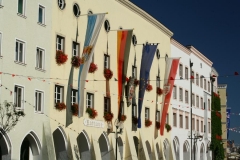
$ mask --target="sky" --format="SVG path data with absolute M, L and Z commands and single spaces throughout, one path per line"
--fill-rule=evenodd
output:
M 240 113 L 240 92 L 240 76 L 225 76 L 228 75 L 234 75 L 234 71 L 240 73 L 240 53 L 239 49 L 240 45 L 240 0 L 129 0 L 133 3 L 148 13 L 173 32 L 174 34 L 173 38 L 183 45 L 192 45 L 213 62 L 213 66 L 217 71 L 221 77 L 218 78 L 218 82 L 221 83 L 227 84 L 227 103 L 228 107 L 231 107 L 231 112 L 238 114 Z M 240 132 L 240 115 L 231 115 L 231 119 L 230 128 L 239 127 Z M 229 140 L 235 140 L 235 144 L 240 144 L 240 134 L 229 130 L 230 134 Z

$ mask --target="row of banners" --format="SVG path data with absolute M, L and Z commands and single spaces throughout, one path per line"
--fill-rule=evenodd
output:
M 92 15 L 88 15 L 88 21 L 87 26 L 84 46 L 82 56 L 83 63 L 80 65 L 78 83 L 78 99 L 79 111 L 78 116 L 81 117 L 83 116 L 84 102 L 84 95 L 85 81 L 87 76 L 91 58 L 92 58 L 98 37 L 102 24 L 104 20 L 105 14 L 96 14 Z M 117 62 L 118 88 L 118 117 L 122 116 L 121 110 L 124 94 L 126 77 L 127 73 L 128 64 L 131 41 L 133 30 L 118 30 L 117 33 Z M 140 80 L 139 88 L 138 105 L 138 128 L 141 128 L 141 114 L 144 96 L 146 87 L 148 82 L 149 74 L 154 56 L 157 48 L 157 44 L 148 44 L 144 45 L 143 44 L 142 55 L 140 73 L 139 81 Z M 163 89 L 165 93 L 163 97 L 163 103 L 161 119 L 161 123 L 165 124 L 165 122 L 171 97 L 173 85 L 177 70 L 179 61 L 179 58 L 167 58 L 165 72 L 165 76 L 164 87 Z M 73 66 L 70 71 L 68 85 L 66 107 L 67 105 L 66 116 L 66 126 L 68 126 L 72 123 L 71 100 L 71 89 L 70 85 L 73 84 Z M 161 125 L 160 134 L 163 135 L 164 131 L 164 125 Z

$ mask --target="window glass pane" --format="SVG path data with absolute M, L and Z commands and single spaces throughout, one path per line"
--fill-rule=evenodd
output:
M 43 23 L 43 8 L 41 7 L 39 7 L 39 17 L 38 21 L 41 23 Z
M 18 0 L 18 13 L 24 14 L 23 13 L 23 0 Z

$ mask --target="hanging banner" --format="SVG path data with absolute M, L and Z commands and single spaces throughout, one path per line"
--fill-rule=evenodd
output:
M 230 120 L 231 108 L 227 108 L 226 112 L 227 110 L 227 122 L 226 126 L 227 130 L 227 140 L 229 137 L 229 132 L 230 124 Z
M 72 107 L 71 100 L 71 94 L 72 90 L 73 78 L 74 67 L 72 65 L 71 68 L 69 76 L 68 85 L 67 91 L 66 106 L 67 106 L 66 111 L 66 127 L 68 127 L 71 123 L 72 125 L 73 120 L 72 119 L 72 114 L 71 105 Z
M 166 61 L 165 76 L 164 81 L 163 92 L 163 104 L 161 113 L 162 113 L 161 117 L 160 134 L 163 135 L 165 126 L 166 118 L 168 112 L 168 108 L 170 103 L 172 92 L 173 87 L 177 71 L 179 63 L 179 59 L 181 58 L 167 58 Z
M 153 44 L 154 45 L 147 44 L 143 46 L 142 55 L 141 63 L 139 83 L 139 88 L 138 105 L 138 128 L 141 128 L 141 116 L 142 106 L 144 98 L 145 90 L 147 85 L 147 81 L 149 77 L 149 74 L 153 59 L 156 51 L 157 45 Z
M 121 107 L 124 107 L 120 104 L 123 104 L 124 91 L 128 65 L 129 57 L 131 42 L 132 34 L 133 30 L 119 30 L 117 33 L 117 62 L 118 80 L 118 114 L 119 118 L 122 114 L 121 111 L 122 111 Z
M 89 68 L 94 51 L 94 50 L 98 37 L 103 21 L 104 21 L 105 13 L 101 14 L 88 15 L 88 21 L 86 33 L 84 46 L 82 55 L 81 60 L 82 60 L 82 64 L 80 65 L 78 83 L 78 102 L 79 108 L 78 117 L 82 117 L 83 116 L 84 102 L 84 92 L 85 82 Z

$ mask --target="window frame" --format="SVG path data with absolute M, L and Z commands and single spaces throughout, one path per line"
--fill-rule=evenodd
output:
M 192 121 L 192 130 L 195 130 L 195 118 L 193 116 Z
M 17 14 L 19 14 L 25 16 L 26 16 L 26 0 L 22 0 L 22 4 L 23 2 L 22 7 L 22 13 L 19 12 L 19 0 L 18 0 L 17 5 Z
M 201 132 L 203 132 L 203 121 L 201 119 Z
M 77 89 L 73 89 L 72 87 L 71 92 L 71 105 L 75 104 L 73 103 L 77 104 L 78 102 L 78 90 Z M 75 102 L 74 100 L 75 97 Z M 75 96 L 74 94 L 75 92 Z
M 199 128 L 199 119 L 197 119 L 196 122 L 196 127 L 197 129 L 195 130 L 200 131 Z
M 203 76 L 201 74 L 200 79 L 200 87 L 203 88 Z
M 15 62 L 25 64 L 26 63 L 25 58 L 26 52 L 25 54 L 26 48 L 26 42 L 17 38 L 15 40 L 15 57 L 14 56 Z M 17 48 L 16 44 L 17 46 L 17 42 L 18 43 L 18 50 L 20 45 L 19 44 L 22 44 L 23 47 L 22 50 L 23 48 L 22 53 L 22 61 L 19 61 L 19 54 L 18 52 L 18 56 L 16 55 L 17 53 L 16 48 Z M 16 58 L 17 56 L 18 58 L 17 60 Z M 19 50 L 17 51 L 19 52 Z
M 195 95 L 196 94 L 192 93 L 192 98 L 191 96 L 192 100 L 192 105 L 195 106 Z
M 196 107 L 199 108 L 199 97 L 200 96 L 196 95 Z
M 187 103 L 188 105 L 189 101 L 189 91 L 187 90 L 185 90 L 185 103 Z M 187 93 L 187 94 L 186 95 L 186 93 Z
M 189 70 L 189 69 L 186 65 L 185 68 L 185 79 L 188 80 L 189 78 L 189 72 L 188 74 Z
M 111 105 L 110 101 L 111 101 L 110 97 L 104 97 L 104 113 L 108 113 L 111 112 Z M 107 104 L 106 102 L 107 100 Z M 107 107 L 107 108 L 106 109 L 106 107 Z
M 206 83 L 206 79 L 204 79 L 204 90 L 207 90 L 206 86 L 207 84 Z
M 56 84 L 55 85 L 54 90 L 55 88 L 54 95 L 54 99 L 55 105 L 57 103 L 61 103 L 64 102 L 64 86 Z M 60 91 L 59 94 L 56 88 L 59 87 Z M 57 94 L 61 95 L 60 96 L 60 99 L 57 98 Z M 59 99 L 59 102 L 58 101 Z
M 94 100 L 94 93 L 88 92 L 86 92 L 86 108 L 93 108 L 94 110 L 94 103 L 95 105 Z M 92 103 L 91 104 L 91 106 L 88 105 L 88 102 Z M 90 98 L 89 100 L 89 96 L 91 96 Z
M 173 95 L 173 99 L 177 100 L 177 86 L 175 85 L 173 85 L 173 91 L 172 89 Z
M 179 63 L 179 76 L 183 78 L 183 64 L 181 63 Z
M 173 126 L 176 127 L 177 127 L 177 113 L 174 113 L 173 111 Z
M 150 108 L 149 107 L 145 107 L 145 119 L 149 119 L 150 115 Z
M 185 115 L 185 129 L 189 129 L 189 116 L 187 115 Z
M 45 104 L 44 106 L 45 102 L 44 104 L 45 100 L 45 99 L 44 95 L 45 97 L 44 91 L 37 89 L 35 89 L 35 113 L 43 114 L 44 112 L 44 108 Z M 39 110 L 39 106 L 37 105 L 38 103 L 36 102 L 40 101 L 36 98 L 38 97 L 37 94 L 41 94 L 41 107 L 40 108 L 42 109 Z
M 110 69 L 110 56 L 108 54 L 104 54 L 104 69 Z M 107 60 L 105 61 L 105 60 Z M 105 64 L 107 64 L 105 65 Z M 105 62 L 106 62 L 106 63 Z
M 211 103 L 211 102 L 209 98 L 208 99 L 208 111 L 212 110 L 211 109 L 211 105 L 210 107 Z
M 14 94 L 13 98 L 14 106 L 17 110 L 24 110 L 24 106 L 25 94 L 25 87 L 23 85 L 15 84 L 14 85 L 14 90 L 13 88 Z M 16 94 L 18 93 L 15 93 L 15 89 L 16 87 L 19 88 L 21 88 L 21 102 L 22 100 L 20 108 L 19 106 L 16 106 L 16 101 L 18 101 L 18 99 L 16 99 Z
M 159 122 L 160 122 L 160 111 L 158 109 L 156 112 L 156 121 Z
M 195 82 L 195 78 L 194 75 L 195 77 L 195 72 L 192 70 L 191 76 L 193 76 L 193 78 L 191 78 L 191 82 L 194 83 Z
M 57 1 L 58 5 L 58 7 L 61 11 L 62 10 L 64 9 L 66 5 L 65 0 L 61 0 L 63 3 L 61 7 L 59 4 L 59 0 Z
M 211 124 L 208 120 L 208 133 L 211 133 Z
M 72 41 L 72 57 L 76 56 L 80 56 L 80 43 L 78 43 L 74 41 Z M 73 53 L 76 52 L 76 55 Z M 76 48 L 73 47 L 77 46 L 76 47 Z
M 40 14 L 38 10 L 38 23 L 44 25 L 46 25 L 46 7 L 41 4 L 39 4 L 38 7 L 39 10 L 41 7 L 42 11 L 42 22 L 39 21 L 40 17 L 39 18 Z
M 207 81 L 208 85 L 207 83 L 208 86 L 207 87 L 208 92 L 210 92 L 210 81 Z
M 58 35 L 56 37 L 56 51 L 61 50 L 63 53 L 65 49 L 65 37 Z M 62 42 L 58 43 L 58 39 L 62 40 L 60 41 Z M 59 45 L 61 45 L 61 49 L 58 48 Z
M 137 66 L 133 65 L 132 66 L 132 77 L 137 78 Z
M 181 114 L 179 114 L 179 128 L 183 128 L 183 115 Z
M 200 103 L 201 107 L 200 105 L 201 109 L 204 109 L 203 97 L 199 98 L 201 99 Z
M 199 75 L 200 74 L 196 73 L 196 85 L 199 86 Z
M 181 87 L 179 87 L 179 101 L 183 102 L 183 88 Z
M 36 60 L 35 67 L 36 69 L 45 70 L 45 49 L 44 49 L 40 47 L 36 47 Z M 38 60 L 38 56 L 39 58 L 38 54 L 38 50 L 41 50 L 42 52 L 42 68 L 38 67 L 38 63 L 39 65 Z

